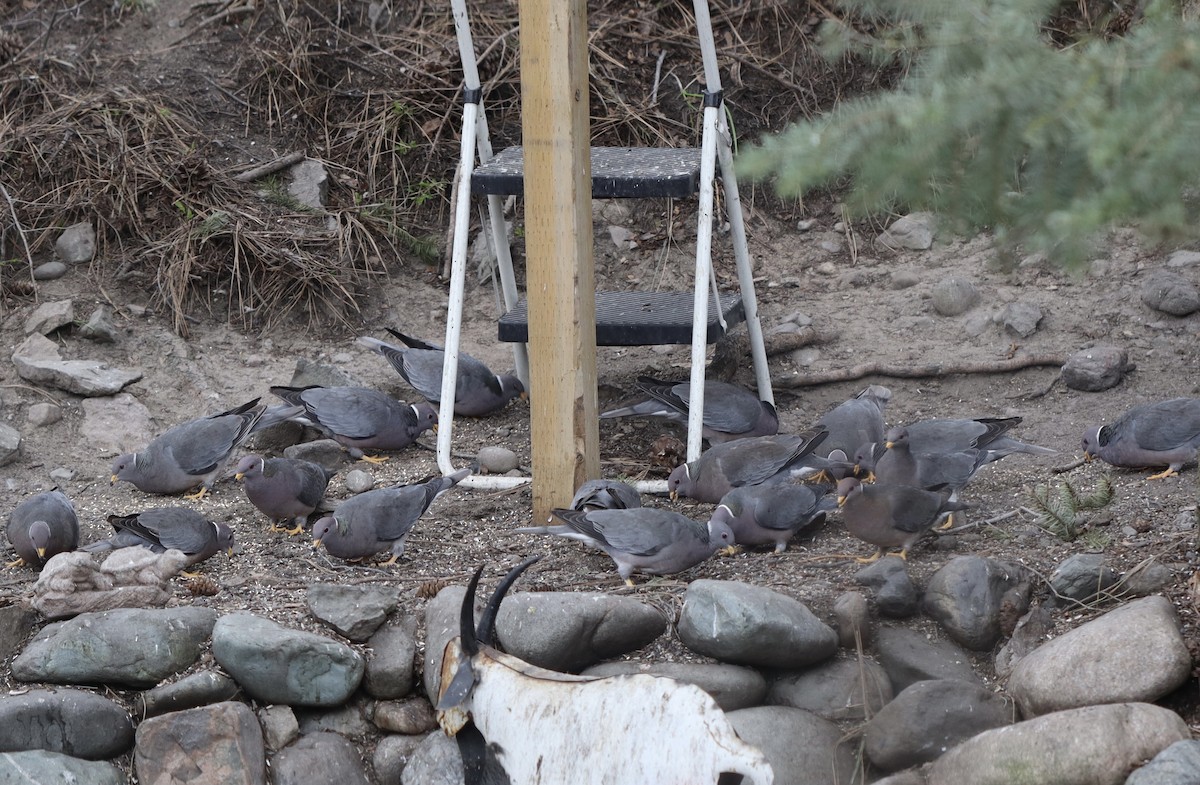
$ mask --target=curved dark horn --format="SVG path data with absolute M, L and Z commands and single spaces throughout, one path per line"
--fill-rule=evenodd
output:
M 530 566 L 540 560 L 541 556 L 535 556 L 527 559 L 512 569 L 497 586 L 484 609 L 476 631 L 476 638 L 478 642 L 489 646 L 493 645 L 496 618 L 500 604 L 504 596 L 519 576 Z
M 474 623 L 474 605 L 478 584 L 485 565 L 481 564 L 476 570 L 467 586 L 460 612 L 460 645 L 462 650 L 468 658 L 476 655 L 479 650 L 479 643 L 476 637 Z

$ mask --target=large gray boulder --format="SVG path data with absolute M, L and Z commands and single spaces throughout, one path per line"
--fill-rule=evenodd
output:
M 115 757 L 127 751 L 133 745 L 134 731 L 131 718 L 123 707 L 103 696 L 81 690 L 69 689 L 51 691 L 38 689 L 22 694 L 0 697 L 0 751 L 16 751 L 38 749 L 62 753 L 78 758 L 97 760 Z
M 829 658 L 837 651 L 837 633 L 822 622 L 800 602 L 770 589 L 739 582 L 702 579 L 691 582 L 684 596 L 684 603 L 678 624 L 678 633 L 682 642 L 694 651 L 725 662 L 761 667 L 797 669 Z
M 195 606 L 161 609 L 121 609 L 80 615 L 68 621 L 47 625 L 14 660 L 11 667 L 12 676 L 20 681 L 68 684 L 116 685 L 141 689 L 152 687 L 167 677 L 184 670 L 200 658 L 203 644 L 210 637 L 217 615 L 213 609 Z
M 744 741 L 762 751 L 773 770 L 775 785 L 848 785 L 854 781 L 855 762 L 851 744 L 837 725 L 804 710 L 782 706 L 761 706 L 729 712 L 727 716 L 738 736 Z
M 635 599 L 598 593 L 558 592 L 522 592 L 506 597 L 497 615 L 496 634 L 502 649 L 508 653 L 534 665 L 562 672 L 576 672 L 603 660 L 636 650 L 657 638 L 666 629 L 667 621 L 660 611 Z
M 77 783 L 91 785 L 126 785 L 128 778 L 120 769 L 108 762 L 84 760 L 60 753 L 41 750 L 0 753 L 0 783 L 16 785 L 63 785 L 67 783 Z
M 894 771 L 934 760 L 947 750 L 981 732 L 1012 723 L 1013 708 L 1002 698 L 983 686 L 955 679 L 916 682 L 905 689 L 874 715 L 864 728 L 864 750 L 873 764 L 884 771 Z
M 983 732 L 955 747 L 932 763 L 928 773 L 928 785 L 1013 785 L 1018 782 L 1060 785 L 1121 785 L 1132 770 L 1173 743 L 1191 738 L 1187 724 L 1174 712 L 1151 704 L 1126 703 L 1086 707 L 1053 713 L 1005 727 Z
M 296 706 L 334 706 L 345 702 L 362 681 L 365 667 L 364 658 L 348 646 L 322 635 L 286 628 L 272 621 L 247 613 L 235 613 L 219 618 L 213 630 L 213 653 L 218 663 L 253 697 L 263 703 L 283 703 Z
M 254 714 L 244 703 L 224 702 L 215 705 L 175 712 L 144 720 L 137 729 L 134 768 L 141 783 L 195 783 L 199 785 L 266 785 L 266 762 L 262 731 Z
M 1016 663 L 1007 687 L 1026 717 L 1064 709 L 1103 703 L 1150 702 L 1164 696 L 1186 681 L 1191 672 L 1191 660 L 1173 605 L 1163 596 L 1151 596 L 1128 603 L 1105 614 L 1040 646 Z

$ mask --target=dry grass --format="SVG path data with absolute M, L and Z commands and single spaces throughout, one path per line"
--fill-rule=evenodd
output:
M 99 250 L 94 274 L 132 280 L 149 288 L 182 335 L 198 311 L 221 315 L 246 329 L 301 315 L 308 325 L 350 324 L 373 277 L 417 259 L 429 265 L 440 256 L 457 148 L 461 75 L 452 21 L 445 3 L 394 3 L 390 15 L 369 19 L 367 5 L 270 0 L 261 4 L 201 3 L 161 62 L 125 62 L 94 36 L 77 52 L 57 10 L 14 8 L 0 23 L 8 26 L 0 38 L 0 181 L 7 204 L 0 205 L 0 262 L 8 261 L 0 281 L 28 280 L 20 270 L 46 260 L 60 227 L 82 220 L 97 222 Z M 593 133 L 599 143 L 624 145 L 697 144 L 702 70 L 690 2 L 631 0 L 590 10 Z M 868 88 L 880 77 L 849 62 L 826 64 L 809 41 L 823 13 L 795 0 L 748 4 L 713 0 L 713 15 L 731 120 L 736 134 L 755 134 L 830 104 L 842 94 Z M 323 160 L 331 175 L 326 214 L 296 209 L 278 181 L 237 183 L 214 144 L 214 123 L 233 107 L 242 137 Z M 519 138 L 518 6 L 515 0 L 470 2 L 475 42 L 494 139 L 499 147 Z M 148 19 L 156 7 L 84 3 L 73 8 L 76 19 L 110 31 Z M 163 90 L 138 68 L 164 70 L 187 89 Z M 232 74 L 208 60 L 210 46 L 232 54 Z

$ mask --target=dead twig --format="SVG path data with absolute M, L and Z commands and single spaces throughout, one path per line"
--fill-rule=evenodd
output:
M 250 182 L 272 174 L 297 163 L 305 159 L 307 154 L 303 151 L 294 151 L 274 160 L 245 171 L 237 175 L 233 179 L 238 182 Z
M 772 383 L 774 387 L 785 389 L 814 386 L 860 379 L 869 376 L 888 376 L 898 378 L 922 378 L 964 374 L 1001 373 L 1041 366 L 1062 366 L 1067 358 L 1056 354 L 1034 354 L 1001 360 L 952 362 L 921 365 L 900 365 L 883 362 L 872 362 L 826 372 L 773 378 Z
M 1053 467 L 1051 468 L 1051 472 L 1057 474 L 1068 472 L 1088 462 L 1087 457 L 1081 457 L 1069 464 Z
M 34 263 L 31 251 L 23 228 L 18 218 L 14 202 L 6 187 L 0 182 L 0 194 L 2 194 L 8 205 L 14 229 L 20 238 L 24 249 L 30 272 L 32 274 Z

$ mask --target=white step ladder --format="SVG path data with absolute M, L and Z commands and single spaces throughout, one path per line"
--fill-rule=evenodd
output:
M 695 279 L 693 292 L 597 292 L 597 345 L 692 344 L 687 459 L 695 460 L 701 452 L 706 345 L 724 335 L 732 321 L 746 320 L 759 398 L 774 404 L 739 195 L 707 0 L 693 0 L 706 81 L 701 148 L 591 148 L 593 198 L 689 197 L 698 193 L 698 206 Z M 526 305 L 518 296 L 501 203 L 505 195 L 523 195 L 524 180 L 522 148 L 508 148 L 493 156 L 466 4 L 466 0 L 450 0 L 464 75 L 463 124 L 455 201 L 450 286 L 437 446 L 438 467 L 446 475 L 456 470 L 451 461 L 455 393 L 462 321 L 472 194 L 485 194 L 505 312 L 499 323 L 499 340 L 513 341 L 516 374 L 529 389 Z M 713 274 L 711 255 L 715 177 L 719 163 L 738 277 L 739 294 L 719 294 Z M 531 478 L 476 475 L 460 483 L 468 487 L 502 489 L 526 483 Z M 639 483 L 642 492 L 665 492 L 665 481 Z

